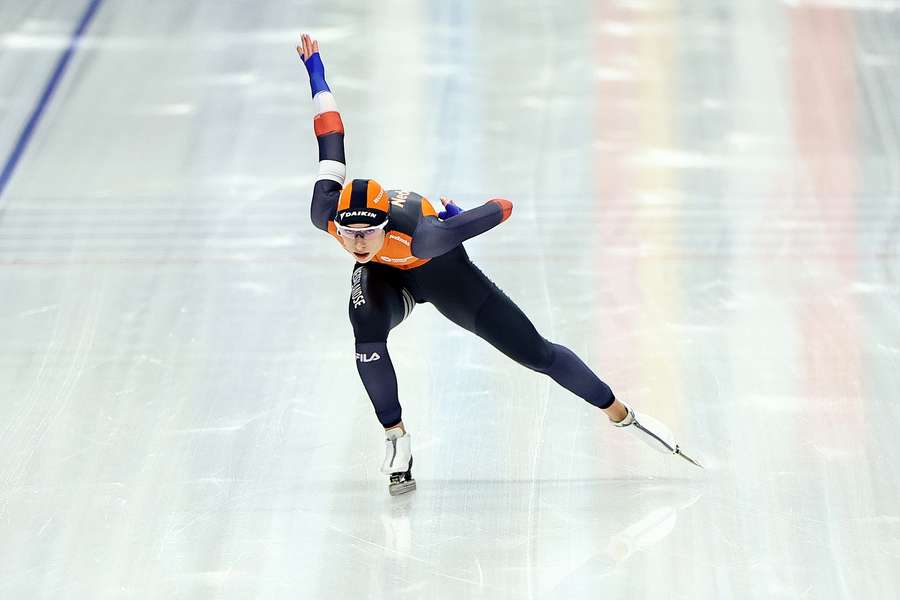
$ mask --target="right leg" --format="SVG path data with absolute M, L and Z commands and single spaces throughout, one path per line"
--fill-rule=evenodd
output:
M 411 473 L 412 466 L 411 437 L 404 429 L 401 419 L 401 408 L 398 397 L 396 375 L 387 350 L 386 342 L 389 331 L 403 320 L 413 308 L 415 302 L 411 295 L 389 271 L 376 265 L 357 265 L 353 272 L 349 313 L 356 341 L 356 362 L 359 374 L 386 435 L 386 454 L 381 470 L 390 476 L 389 491 L 391 495 L 406 493 L 415 489 L 416 485 Z
M 408 292 L 382 267 L 358 264 L 353 270 L 349 314 L 355 337 L 357 369 L 375 410 L 377 417 L 386 430 L 401 424 L 401 408 L 398 397 L 396 375 L 386 345 L 389 331 L 403 320 L 412 309 L 414 302 Z

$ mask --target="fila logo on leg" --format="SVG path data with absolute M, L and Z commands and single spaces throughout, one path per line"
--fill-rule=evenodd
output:
M 380 360 L 380 356 L 377 352 L 373 352 L 371 355 L 363 353 L 356 353 L 356 359 L 361 362 L 364 363 L 374 362 Z

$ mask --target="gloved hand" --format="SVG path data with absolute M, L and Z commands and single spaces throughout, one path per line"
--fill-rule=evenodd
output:
M 295 48 L 303 61 L 309 75 L 311 88 L 313 98 L 319 91 L 331 91 L 325 80 L 325 70 L 319 52 L 319 46 L 317 41 L 313 39 L 307 34 L 303 33 L 301 37 L 301 44 Z
M 450 200 L 441 195 L 440 199 L 445 209 L 438 214 L 439 219 L 446 220 L 463 212 L 463 209 L 456 205 L 454 201 Z

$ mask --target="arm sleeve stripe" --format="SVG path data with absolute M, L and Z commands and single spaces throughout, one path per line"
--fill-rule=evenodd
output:
M 340 185 L 343 186 L 346 176 L 346 165 L 340 162 L 332 160 L 321 160 L 319 163 L 319 169 L 318 180 L 322 180 L 324 179 L 336 182 Z
M 338 110 L 333 94 L 329 91 L 321 91 L 315 95 L 313 99 L 316 113 L 319 114 L 329 112 L 337 112 Z
M 316 136 L 319 137 L 332 133 L 344 133 L 343 124 L 339 113 L 335 111 L 331 111 L 317 115 L 314 119 L 314 128 Z
M 317 142 L 319 149 L 319 160 L 334 160 L 346 164 L 343 140 L 344 138 L 344 133 L 332 133 L 317 138 Z
M 508 219 L 511 215 L 513 206 L 511 202 L 505 199 L 493 199 L 488 201 L 497 205 L 501 208 L 502 212 L 502 222 Z

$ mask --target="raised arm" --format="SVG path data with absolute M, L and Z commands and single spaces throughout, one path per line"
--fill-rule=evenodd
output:
M 444 254 L 463 242 L 489 230 L 508 219 L 512 211 L 512 203 L 504 199 L 493 199 L 480 206 L 469 210 L 463 211 L 450 201 L 440 198 L 446 210 L 441 213 L 442 217 L 446 215 L 445 220 L 432 216 L 424 216 L 420 218 L 414 233 L 411 253 L 418 258 L 432 258 Z
M 335 100 L 325 79 L 324 67 L 319 52 L 319 43 L 307 34 L 302 34 L 300 44 L 296 49 L 308 72 L 316 115 L 314 119 L 314 128 L 319 150 L 319 168 L 317 180 L 314 186 L 310 210 L 311 219 L 314 225 L 320 229 L 328 232 L 328 224 L 334 217 L 339 195 L 346 177 L 346 169 L 344 147 L 344 127 Z

